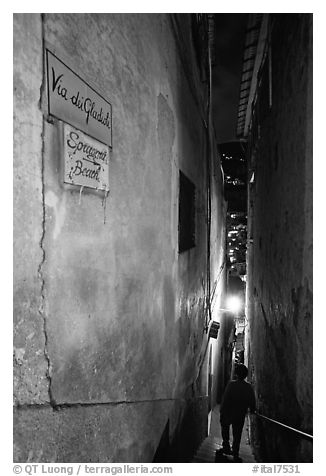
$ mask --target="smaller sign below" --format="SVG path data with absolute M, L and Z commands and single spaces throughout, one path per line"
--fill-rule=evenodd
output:
M 99 190 L 109 191 L 109 147 L 67 124 L 64 124 L 63 132 L 64 136 L 64 183 L 86 187 Z

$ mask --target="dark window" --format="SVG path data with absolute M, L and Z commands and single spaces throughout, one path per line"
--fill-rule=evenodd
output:
M 195 197 L 196 193 L 195 186 L 180 170 L 179 179 L 179 253 L 187 250 L 195 246 Z

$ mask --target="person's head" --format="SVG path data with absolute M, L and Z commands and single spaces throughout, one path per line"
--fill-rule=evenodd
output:
M 247 367 L 243 364 L 237 364 L 235 367 L 235 375 L 239 380 L 243 380 L 247 377 L 248 373 L 248 371 Z

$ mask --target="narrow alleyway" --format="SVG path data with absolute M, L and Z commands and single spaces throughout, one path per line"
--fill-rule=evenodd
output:
M 293 13 L 198 13 L 16 13 L 13 19 L 14 52 L 13 251 L 13 357 L 14 403 L 13 407 L 14 461 L 18 463 L 150 463 L 215 462 L 221 439 L 218 405 L 238 363 L 246 367 L 246 376 L 259 416 L 250 418 L 250 446 L 247 421 L 243 430 L 239 457 L 245 462 L 312 462 L 313 415 L 312 372 L 313 351 L 312 195 L 312 14 Z M 240 389 L 236 389 L 236 408 L 244 402 Z

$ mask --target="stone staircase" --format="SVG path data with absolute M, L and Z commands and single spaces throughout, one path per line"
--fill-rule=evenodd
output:
M 210 430 L 210 435 L 204 439 L 193 458 L 192 463 L 233 463 L 233 457 L 228 455 L 224 455 L 218 452 L 222 446 L 222 441 L 219 422 L 219 409 L 217 405 L 212 412 Z M 239 455 L 244 463 L 252 463 L 256 462 L 249 443 L 249 435 L 247 421 L 246 419 L 241 439 Z
M 202 443 L 198 449 L 192 461 L 192 463 L 214 463 L 215 461 L 215 455 L 216 451 L 220 446 L 220 441 L 217 437 L 208 436 Z

